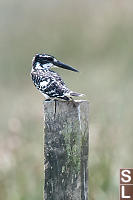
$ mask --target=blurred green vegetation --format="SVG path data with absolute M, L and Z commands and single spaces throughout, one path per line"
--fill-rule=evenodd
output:
M 32 58 L 35 53 L 48 53 L 53 55 L 65 63 L 70 64 L 80 70 L 79 74 L 72 73 L 68 71 L 57 69 L 70 88 L 75 91 L 85 93 L 86 97 L 90 102 L 90 156 L 89 160 L 90 172 L 89 190 L 91 200 L 111 200 L 118 199 L 119 189 L 119 168 L 129 167 L 133 167 L 132 151 L 133 143 L 133 77 L 133 5 L 132 1 L 101 0 L 97 1 L 93 0 L 88 1 L 72 0 L 37 1 L 25 0 L 21 1 L 13 0 L 1 0 L 0 5 L 0 20 L 1 24 L 0 39 L 0 89 L 1 93 L 0 122 L 0 200 L 31 200 L 42 199 L 43 189 L 43 97 L 34 87 L 30 78 L 31 62 Z

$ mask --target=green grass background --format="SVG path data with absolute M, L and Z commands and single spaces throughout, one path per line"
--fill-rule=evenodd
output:
M 43 97 L 34 87 L 31 81 L 30 74 L 32 57 L 36 53 L 47 53 L 53 55 L 65 63 L 69 64 L 78 69 L 81 73 L 74 73 L 64 70 L 56 69 L 61 75 L 71 90 L 86 94 L 86 98 L 90 103 L 90 148 L 89 163 L 90 171 L 89 190 L 90 200 L 115 200 L 119 198 L 119 168 L 129 167 L 133 167 L 133 60 L 133 2 L 130 0 L 90 0 L 86 1 L 76 0 L 40 0 L 36 1 L 26 0 L 21 1 L 15 0 L 1 0 L 0 3 L 0 200 L 33 200 L 42 199 L 43 189 Z

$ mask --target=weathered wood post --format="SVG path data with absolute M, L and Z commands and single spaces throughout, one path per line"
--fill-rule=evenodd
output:
M 44 187 L 44 200 L 88 200 L 88 141 L 89 137 L 88 118 L 88 101 L 74 101 L 59 101 L 53 102 L 55 101 L 44 102 L 45 129 L 44 130 L 44 172 L 45 176 Z

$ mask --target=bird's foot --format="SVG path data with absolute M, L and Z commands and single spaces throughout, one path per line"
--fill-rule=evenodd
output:
M 72 102 L 74 107 L 76 107 L 76 103 L 72 97 L 70 97 L 70 99 Z

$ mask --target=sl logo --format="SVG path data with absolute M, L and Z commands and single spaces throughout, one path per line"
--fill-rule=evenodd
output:
M 127 168 L 125 169 L 120 169 L 120 200 L 133 200 L 133 169 Z

